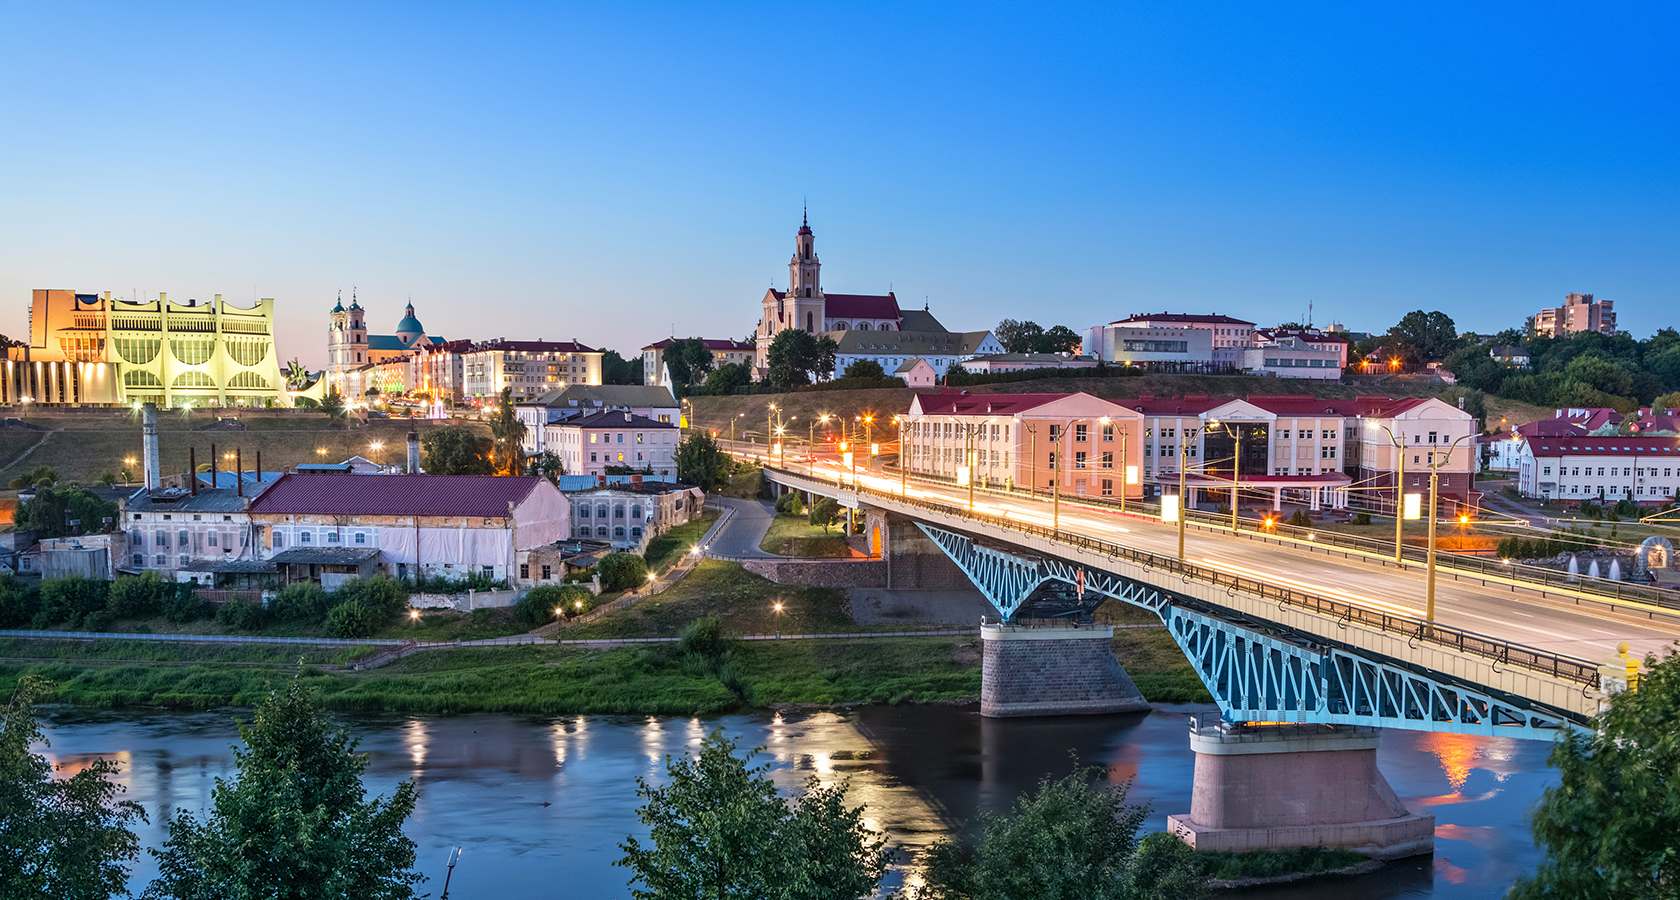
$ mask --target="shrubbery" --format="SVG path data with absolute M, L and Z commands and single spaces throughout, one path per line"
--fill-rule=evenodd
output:
M 533 588 L 516 603 L 516 614 L 523 623 L 533 627 L 539 626 L 555 619 L 557 609 L 562 610 L 569 616 L 587 611 L 594 606 L 594 598 L 589 589 L 579 585 L 544 585 Z
M 642 557 L 626 552 L 614 552 L 605 557 L 598 566 L 598 570 L 603 589 L 616 591 L 638 588 L 648 580 L 646 564 Z
M 164 600 L 163 614 L 173 623 L 181 624 L 207 617 L 211 614 L 210 604 L 197 596 L 195 583 L 188 582 L 174 585 L 175 591 Z
M 111 586 L 107 609 L 115 618 L 144 618 L 154 616 L 160 613 L 167 598 L 176 594 L 177 586 L 173 583 L 163 581 L 156 572 L 148 571 L 138 576 L 120 576 Z
M 1581 531 L 1571 530 L 1555 532 L 1541 538 L 1508 537 L 1498 543 L 1497 552 L 1500 557 L 1506 559 L 1542 559 L 1554 557 L 1561 553 L 1582 551 L 1600 546 L 1600 542 Z
M 777 514 L 797 516 L 804 514 L 804 507 L 803 500 L 797 492 L 790 492 L 781 496 L 775 503 L 775 509 Z
M 222 604 L 216 611 L 216 619 L 219 623 L 236 627 L 243 630 L 258 630 L 266 624 L 267 612 L 258 600 L 246 599 L 232 599 Z
M 364 638 L 370 636 L 380 623 L 380 617 L 358 600 L 352 600 L 335 605 L 328 614 L 325 623 L 328 634 L 335 638 L 347 639 Z
M 322 622 L 332 605 L 329 595 L 316 583 L 300 582 L 289 585 L 283 589 L 269 602 L 269 614 L 278 621 Z
M 49 623 L 65 623 L 71 630 L 80 626 L 85 615 L 105 610 L 109 598 L 110 582 L 76 576 L 45 581 L 41 587 L 40 615 Z
M 9 573 L 0 573 L 0 627 L 12 628 L 29 623 L 39 611 L 40 601 L 38 589 L 23 583 Z

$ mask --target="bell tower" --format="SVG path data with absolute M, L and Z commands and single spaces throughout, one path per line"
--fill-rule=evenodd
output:
M 802 300 L 821 298 L 820 272 L 821 264 L 814 250 L 814 234 L 808 225 L 808 212 L 802 218 L 802 224 L 796 236 L 796 251 L 789 265 L 790 275 L 790 297 Z

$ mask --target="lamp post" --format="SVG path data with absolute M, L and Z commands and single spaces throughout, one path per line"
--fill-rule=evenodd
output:
M 1395 502 L 1395 550 L 1394 559 L 1397 564 L 1403 563 L 1403 518 L 1405 458 L 1407 448 L 1403 434 L 1397 437 L 1388 426 L 1378 425 L 1389 437 L 1398 454 L 1398 465 L 1396 479 Z
M 1426 621 L 1432 625 L 1435 620 L 1436 571 L 1436 535 L 1439 469 L 1446 464 L 1459 443 L 1472 435 L 1462 435 L 1453 442 L 1444 453 L 1437 454 L 1432 452 L 1429 463 L 1430 473 L 1430 504 L 1428 530 L 1428 545 L 1426 561 L 1427 569 L 1427 588 Z
M 1022 423 L 1021 428 L 1029 433 L 1029 462 L 1030 496 L 1036 500 L 1036 474 L 1037 470 L 1036 449 L 1036 425 Z
M 905 436 L 909 424 L 899 417 L 895 417 L 899 430 L 899 465 L 901 472 L 901 495 L 907 495 L 907 478 L 908 462 Z
M 1221 422 L 1216 419 L 1208 421 L 1208 427 L 1219 427 L 1233 436 L 1235 442 L 1233 454 L 1233 468 L 1231 494 L 1231 527 L 1234 535 L 1238 530 L 1239 525 L 1238 516 L 1238 497 L 1240 468 L 1240 426 L 1233 425 L 1230 421 Z
M 1051 475 L 1051 483 L 1053 498 L 1053 533 L 1059 534 L 1059 518 L 1060 472 L 1065 466 L 1065 445 L 1067 432 L 1072 425 L 1072 420 L 1066 420 L 1061 426 L 1054 440 L 1055 449 L 1052 454 Z

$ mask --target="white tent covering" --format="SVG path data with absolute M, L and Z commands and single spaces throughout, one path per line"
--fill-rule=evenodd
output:
M 468 572 L 491 565 L 499 576 L 506 577 L 516 569 L 516 552 L 548 544 L 568 536 L 568 508 L 566 496 L 545 480 L 511 510 L 512 528 L 457 524 L 435 527 L 424 515 L 416 522 L 385 525 L 378 529 L 376 544 L 381 553 L 381 562 L 395 572 L 396 565 L 417 566 L 425 574 L 442 574 L 445 563 Z

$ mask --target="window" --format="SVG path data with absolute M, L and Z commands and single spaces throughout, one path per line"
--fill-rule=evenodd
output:
M 1289 440 L 1291 433 L 1290 429 L 1283 429 L 1279 431 L 1279 436 L 1281 440 Z
M 597 536 L 602 538 L 609 536 L 609 529 L 605 526 L 597 526 Z
M 1113 451 L 1104 451 L 1102 454 L 1102 468 L 1107 469 L 1112 469 L 1114 466 Z
M 1428 433 L 1428 442 L 1432 444 L 1437 442 L 1437 432 L 1432 431 Z
M 529 577 L 529 564 L 521 564 L 519 568 L 519 578 L 526 581 Z
M 541 576 L 543 580 L 551 580 L 551 565 L 541 565 Z
M 1542 474 L 1547 476 L 1551 475 L 1551 466 L 1544 466 Z
M 285 535 L 280 532 L 275 532 L 273 536 L 273 544 L 276 549 L 279 549 L 285 546 Z
M 308 544 L 312 542 L 312 534 L 306 531 L 299 534 L 300 543 Z
M 336 531 L 329 532 L 327 536 L 327 541 L 330 543 L 338 543 L 340 538 L 339 533 Z
M 1105 442 L 1113 442 L 1115 433 L 1113 423 L 1104 423 L 1102 427 L 1102 440 Z M 995 435 L 996 426 L 994 426 L 994 439 Z
M 1335 440 L 1335 429 L 1323 429 L 1320 437 L 1324 440 Z
M 625 516 L 625 508 L 621 505 L 616 505 L 613 509 L 614 518 L 619 519 L 623 519 Z
M 190 533 L 186 530 L 180 530 L 178 533 L 178 546 L 184 548 L 190 543 Z
M 357 532 L 354 536 L 354 543 L 360 545 L 365 544 L 365 533 Z
M 613 528 L 613 536 L 618 539 L 623 539 L 625 536 L 625 528 L 622 526 L 617 526 Z
M 634 520 L 640 520 L 642 516 L 642 508 L 639 504 L 630 506 L 630 518 Z
M 586 504 L 581 504 L 579 507 L 579 518 L 590 518 L 590 507 Z
M 217 532 L 212 531 L 207 534 L 207 546 L 213 548 L 218 546 L 218 537 Z
M 494 570 L 492 565 L 484 565 L 480 567 L 482 575 L 486 578 L 494 578 Z
M 169 546 L 168 533 L 162 530 L 156 531 L 155 540 L 156 547 L 165 548 Z
M 185 554 L 181 554 L 179 557 L 179 565 L 184 567 L 190 563 L 190 559 L 189 555 Z
M 1052 423 L 1049 427 L 1049 432 L 1048 437 L 1050 442 L 1054 443 L 1059 439 L 1060 431 L 1060 426 Z
M 1602 466 L 1598 470 L 1598 476 L 1605 476 L 1605 470 Z
M 638 540 L 643 536 L 643 529 L 639 526 L 631 527 L 631 537 Z
M 1077 469 L 1085 469 L 1087 466 L 1087 453 L 1083 451 L 1080 451 L 1075 453 L 1075 462 L 1074 467 Z
M 1088 425 L 1084 423 L 1075 424 L 1075 442 L 1088 442 Z
M 167 556 L 164 554 L 157 554 L 155 557 L 155 565 L 159 567 L 166 566 L 167 564 Z
M 1321 448 L 1321 459 L 1335 459 L 1336 457 L 1337 448 L 1333 446 L 1326 446 Z

